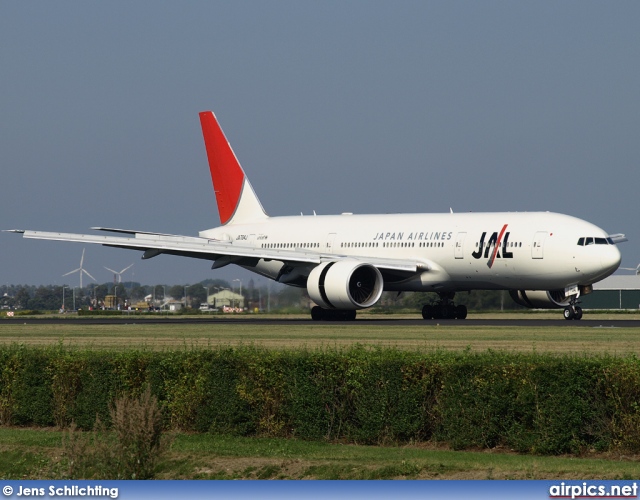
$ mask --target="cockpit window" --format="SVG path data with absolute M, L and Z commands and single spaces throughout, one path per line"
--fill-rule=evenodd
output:
M 586 246 L 595 244 L 598 245 L 603 245 L 614 244 L 613 240 L 609 237 L 606 238 L 602 237 L 581 237 L 578 241 L 578 246 Z

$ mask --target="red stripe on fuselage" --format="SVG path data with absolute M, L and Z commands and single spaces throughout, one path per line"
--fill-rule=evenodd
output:
M 509 224 L 505 224 L 500 232 L 497 240 L 491 257 L 488 263 L 488 267 L 491 268 L 493 264 L 502 241 L 502 239 L 508 225 Z
M 244 173 L 217 120 L 212 111 L 206 111 L 199 114 L 215 194 L 221 223 L 226 224 L 235 212 L 242 190 L 244 178 Z

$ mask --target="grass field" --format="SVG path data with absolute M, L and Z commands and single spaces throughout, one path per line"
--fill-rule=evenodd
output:
M 640 475 L 640 463 L 636 460 L 619 456 L 567 457 L 542 457 L 517 455 L 506 450 L 467 452 L 452 451 L 431 446 L 376 447 L 262 438 L 244 438 L 224 436 L 176 434 L 171 437 L 170 448 L 160 461 L 156 478 L 161 479 L 441 479 L 633 479 Z M 65 461 L 62 451 L 62 432 L 48 429 L 44 430 L 0 428 L 0 477 L 4 479 L 55 479 L 65 477 Z
M 43 346 L 62 342 L 67 346 L 118 349 L 136 348 L 155 349 L 178 348 L 204 348 L 222 345 L 252 344 L 272 348 L 329 348 L 360 344 L 426 351 L 435 349 L 484 351 L 491 349 L 512 352 L 538 352 L 603 354 L 616 355 L 640 354 L 640 327 L 620 328 L 594 327 L 575 326 L 501 327 L 456 326 L 430 323 L 417 326 L 411 326 L 360 323 L 347 324 L 315 323 L 286 325 L 257 323 L 155 324 L 151 324 L 141 320 L 133 320 L 131 324 L 120 324 L 85 326 L 71 320 L 62 324 L 31 325 L 13 321 L 0 321 L 0 344 L 18 343 Z

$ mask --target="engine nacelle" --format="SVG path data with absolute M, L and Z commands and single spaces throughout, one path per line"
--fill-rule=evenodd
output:
M 310 298 L 317 304 L 326 309 L 356 310 L 371 307 L 379 300 L 383 290 L 383 279 L 379 270 L 374 266 L 357 261 L 349 259 L 323 263 L 314 268 L 309 275 L 307 282 L 307 288 Z
M 509 293 L 512 299 L 518 304 L 530 308 L 540 308 L 547 309 L 567 307 L 570 303 L 571 296 L 567 296 L 563 290 L 541 291 L 537 290 L 533 291 L 521 290 L 510 290 Z

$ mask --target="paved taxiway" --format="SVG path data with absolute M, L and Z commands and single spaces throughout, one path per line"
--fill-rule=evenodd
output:
M 568 321 L 561 318 L 557 319 L 478 319 L 452 320 L 396 319 L 390 317 L 357 319 L 353 322 L 333 321 L 325 321 L 316 323 L 328 325 L 333 324 L 347 325 L 351 324 L 385 326 L 408 326 L 433 325 L 438 324 L 442 326 L 488 326 L 539 327 L 551 326 L 556 327 L 610 328 L 623 328 L 640 327 L 640 320 L 634 319 L 600 319 L 596 316 L 591 319 L 584 319 L 577 321 Z M 60 324 L 95 325 L 128 324 L 140 323 L 149 324 L 230 324 L 299 325 L 309 325 L 315 323 L 310 319 L 267 318 L 250 316 L 236 317 L 186 317 L 182 318 L 170 317 L 145 317 L 125 316 L 124 317 L 64 318 L 53 317 L 43 318 L 20 317 L 3 319 L 0 324 L 13 324 L 17 323 L 30 324 Z

